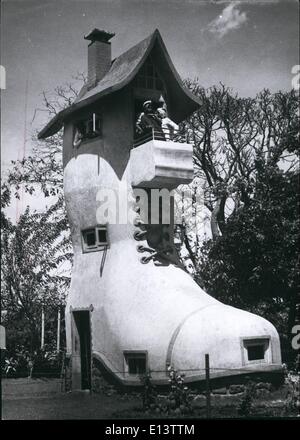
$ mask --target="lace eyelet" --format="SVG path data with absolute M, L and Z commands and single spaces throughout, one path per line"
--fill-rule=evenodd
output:
M 146 236 L 146 231 L 135 231 L 133 237 L 134 235 L 134 239 L 137 241 L 141 241 L 144 240 L 145 234 Z

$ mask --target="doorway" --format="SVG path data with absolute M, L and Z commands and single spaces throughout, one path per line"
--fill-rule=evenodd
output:
M 91 335 L 90 310 L 72 311 L 72 390 L 91 390 Z

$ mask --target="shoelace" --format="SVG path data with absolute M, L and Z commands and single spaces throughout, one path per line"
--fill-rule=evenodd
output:
M 141 257 L 141 261 L 144 265 L 145 264 L 149 262 L 158 258 L 159 257 L 161 257 L 165 259 L 168 259 L 168 253 L 173 250 L 171 246 L 166 246 L 162 249 L 156 251 L 156 250 L 142 246 L 138 246 L 138 252 L 149 252 L 150 254 L 151 255 Z
M 134 239 L 138 241 L 141 241 L 145 239 L 147 234 L 147 231 L 135 231 L 134 234 Z
M 150 255 L 142 257 L 140 261 L 144 264 L 148 263 L 152 260 L 156 260 L 160 257 L 165 260 L 168 260 L 168 253 L 172 252 L 173 250 L 172 246 L 168 245 L 165 246 L 161 249 L 157 250 L 153 248 L 142 245 L 137 245 L 137 251 L 141 253 L 145 252 L 149 252 Z M 147 234 L 147 230 L 138 230 L 134 232 L 134 239 L 138 241 L 146 240 Z M 144 228 L 145 224 L 140 218 L 138 214 L 134 222 L 135 227 Z

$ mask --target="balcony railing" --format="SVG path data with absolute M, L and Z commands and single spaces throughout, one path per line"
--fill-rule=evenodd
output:
M 133 148 L 135 148 L 143 144 L 152 140 L 169 141 L 182 142 L 186 142 L 186 137 L 184 134 L 180 133 L 180 131 L 175 129 L 173 130 L 167 129 L 157 130 L 153 128 L 148 132 L 136 138 L 133 143 Z
M 161 188 L 174 188 L 181 184 L 186 184 L 191 182 L 194 178 L 193 161 L 193 147 L 191 143 L 186 142 L 183 135 L 176 130 L 171 132 L 166 130 L 156 130 L 154 129 L 135 140 L 134 145 L 130 153 L 130 164 L 131 182 L 134 187 Z

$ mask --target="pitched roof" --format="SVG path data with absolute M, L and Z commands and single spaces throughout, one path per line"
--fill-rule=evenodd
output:
M 169 83 L 176 100 L 178 99 L 178 107 L 172 117 L 178 122 L 184 119 L 199 107 L 200 103 L 197 97 L 184 87 L 180 78 L 172 62 L 158 30 L 155 30 L 155 32 L 134 46 L 114 60 L 109 71 L 99 82 L 96 86 L 89 90 L 87 86 L 83 87 L 73 104 L 56 115 L 40 132 L 38 136 L 41 139 L 53 135 L 62 128 L 65 119 L 75 112 L 93 103 L 103 97 L 123 88 L 133 79 L 151 51 L 155 46 L 159 60 L 164 66 L 164 71 L 169 73 L 170 79 Z

